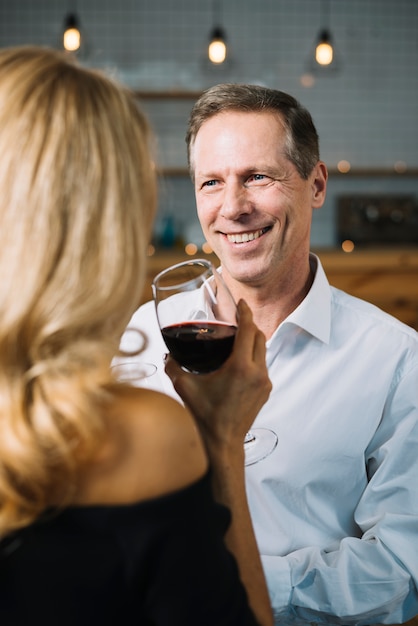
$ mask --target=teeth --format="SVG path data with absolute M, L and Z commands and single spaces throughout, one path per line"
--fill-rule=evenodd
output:
M 227 235 L 228 241 L 232 243 L 242 243 L 254 240 L 260 237 L 263 233 L 265 229 L 260 229 L 253 232 L 247 233 L 233 234 Z

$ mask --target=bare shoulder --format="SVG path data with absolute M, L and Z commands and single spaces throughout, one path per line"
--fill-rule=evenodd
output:
M 110 433 L 108 445 L 109 449 L 93 467 L 86 477 L 86 489 L 80 499 L 104 503 L 128 503 L 161 496 L 188 486 L 203 476 L 207 469 L 208 463 L 202 442 L 190 413 L 174 399 L 160 393 L 146 389 L 126 388 L 117 393 L 113 402 L 107 411 Z

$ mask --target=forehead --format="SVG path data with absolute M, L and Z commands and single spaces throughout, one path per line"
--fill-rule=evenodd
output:
M 216 114 L 205 121 L 200 128 L 191 147 L 190 155 L 193 162 L 215 158 L 236 159 L 245 155 L 279 155 L 284 153 L 284 145 L 287 139 L 287 134 L 285 126 L 280 114 L 272 111 L 248 112 L 244 111 L 228 110 Z
M 247 111 L 231 109 L 219 112 L 205 120 L 200 127 L 196 135 L 195 142 L 199 135 L 210 133 L 214 130 L 239 128 L 241 132 L 246 129 L 249 131 L 255 127 L 260 131 L 264 128 L 271 132 L 277 132 L 280 134 L 286 131 L 282 115 L 278 112 L 270 110 L 254 111 Z

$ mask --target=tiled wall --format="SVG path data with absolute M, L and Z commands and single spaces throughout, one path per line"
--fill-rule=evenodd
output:
M 31 43 L 59 47 L 64 16 L 75 9 L 83 27 L 84 46 L 79 58 L 83 63 L 108 69 L 137 90 L 199 90 L 218 82 L 257 82 L 292 93 L 311 110 L 320 135 L 322 157 L 333 170 L 341 159 L 349 160 L 353 168 L 380 168 L 391 170 L 396 162 L 403 162 L 411 170 L 418 170 L 418 0 L 328 0 L 220 0 L 215 4 L 208 0 L 78 0 L 0 0 L 0 47 Z M 335 242 L 335 208 L 339 193 L 408 193 L 418 198 L 418 177 L 394 175 L 389 177 L 375 176 L 331 176 L 326 205 L 314 214 L 312 246 L 332 246 Z M 191 101 L 143 101 L 159 137 L 160 162 L 170 167 L 185 165 L 184 129 Z M 174 214 L 179 231 L 196 233 L 193 193 L 188 177 L 170 177 L 162 180 L 157 232 L 165 215 Z M 310 70 L 310 60 L 316 36 L 328 18 L 338 57 L 338 70 L 327 75 L 315 75 L 310 86 L 303 86 L 303 78 Z M 213 10 L 216 6 L 230 46 L 230 56 L 226 66 L 210 67 L 206 61 L 206 47 L 213 24 Z

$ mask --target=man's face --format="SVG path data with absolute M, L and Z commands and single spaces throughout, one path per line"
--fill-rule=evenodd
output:
M 326 171 L 324 164 L 319 163 L 306 181 L 301 178 L 296 168 L 285 156 L 286 133 L 279 117 L 270 112 L 261 113 L 234 111 L 228 111 L 215 115 L 204 123 L 197 134 L 191 153 L 191 160 L 195 175 L 195 191 L 198 215 L 206 239 L 220 260 L 227 278 L 252 285 L 261 285 L 275 278 L 293 263 L 297 263 L 308 255 L 312 209 L 322 206 L 325 197 Z

